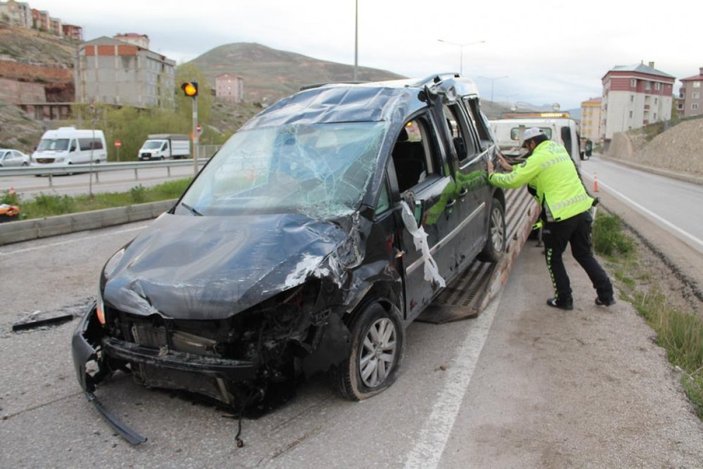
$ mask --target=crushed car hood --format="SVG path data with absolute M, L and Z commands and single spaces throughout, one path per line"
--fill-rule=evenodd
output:
M 164 214 L 130 244 L 111 272 L 106 272 L 107 277 L 102 294 L 106 304 L 128 313 L 144 315 L 156 314 L 175 319 L 223 319 L 244 310 L 276 294 L 301 284 L 311 275 L 321 276 L 330 274 L 329 269 L 322 266 L 323 260 L 349 237 L 341 226 L 328 221 L 314 220 L 299 214 L 250 215 L 219 217 L 184 216 Z

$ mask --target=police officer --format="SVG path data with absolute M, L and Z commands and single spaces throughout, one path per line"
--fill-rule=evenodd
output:
M 575 165 L 564 147 L 552 141 L 536 126 L 524 132 L 523 147 L 527 148 L 528 152 L 526 161 L 514 167 L 500 156 L 498 162 L 507 173 L 495 173 L 493 162 L 488 162 L 488 181 L 495 186 L 505 188 L 516 188 L 527 184 L 529 190 L 536 198 L 542 209 L 540 215 L 543 225 L 542 235 L 545 248 L 546 261 L 556 294 L 547 300 L 547 305 L 566 310 L 573 310 L 573 301 L 569 278 L 563 263 L 562 256 L 567 244 L 571 244 L 572 254 L 588 275 L 597 293 L 596 305 L 609 306 L 615 303 L 612 284 L 606 273 L 594 257 L 592 252 L 591 233 L 592 217 L 590 211 L 594 201 L 587 192 L 579 176 Z

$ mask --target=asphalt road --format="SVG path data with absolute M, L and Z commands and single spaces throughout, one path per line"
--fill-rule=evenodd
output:
M 624 202 L 634 210 L 644 215 L 653 222 L 669 231 L 703 254 L 703 186 L 677 180 L 641 171 L 593 156 L 590 160 L 582 162 L 581 172 L 592 183 L 589 189 L 593 188 L 593 180 L 597 179 L 598 189 L 609 193 Z
M 147 187 L 153 186 L 168 180 L 192 177 L 194 171 L 192 165 L 173 167 L 169 171 L 166 167 L 156 168 L 150 167 L 147 161 L 138 171 L 126 170 L 99 173 L 97 181 L 94 174 L 92 180 L 89 174 L 58 175 L 51 178 L 44 176 L 5 176 L 0 179 L 0 191 L 13 187 L 23 200 L 30 199 L 41 193 L 55 195 L 73 195 L 88 194 L 92 189 L 92 193 L 111 192 L 125 192 L 134 187 L 140 185 Z
M 597 178 L 598 196 L 607 210 L 617 215 L 639 235 L 657 255 L 663 258 L 672 268 L 672 272 L 686 283 L 699 301 L 703 301 L 703 221 L 703 186 L 644 172 L 594 156 L 582 164 L 581 172 L 590 189 L 594 190 L 593 181 Z
M 360 467 L 459 467 L 699 467 L 703 457 L 703 425 L 692 412 L 678 384 L 679 375 L 666 361 L 665 353 L 652 342 L 652 332 L 623 300 L 609 310 L 593 305 L 594 294 L 587 279 L 570 257 L 567 261 L 575 291 L 575 310 L 567 313 L 543 305 L 550 292 L 540 247 L 526 246 L 499 297 L 476 319 L 441 325 L 414 323 L 408 328 L 405 361 L 397 382 L 386 392 L 362 403 L 345 402 L 333 394 L 323 376 L 302 384 L 292 402 L 258 420 L 244 420 L 244 448 L 235 448 L 236 422 L 216 409 L 167 392 L 145 389 L 122 375 L 100 387 L 96 393 L 107 407 L 150 440 L 139 447 L 131 447 L 106 426 L 79 390 L 70 356 L 70 337 L 77 321 L 59 326 L 18 333 L 10 331 L 13 323 L 39 311 L 39 316 L 66 312 L 83 313 L 95 290 L 99 269 L 108 256 L 145 227 L 146 222 L 0 247 L 0 284 L 5 292 L 0 310 L 0 360 L 3 378 L 0 383 L 0 467 Z

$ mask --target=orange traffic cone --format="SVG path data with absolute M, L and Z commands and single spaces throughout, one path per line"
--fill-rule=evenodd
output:
M 593 184 L 593 192 L 599 192 L 598 185 L 597 175 L 594 175 Z

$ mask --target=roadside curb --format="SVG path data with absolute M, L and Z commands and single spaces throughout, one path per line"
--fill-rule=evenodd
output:
M 71 214 L 36 219 L 8 222 L 0 224 L 0 245 L 7 244 L 82 231 L 96 229 L 155 218 L 172 207 L 176 199 L 125 206 Z

